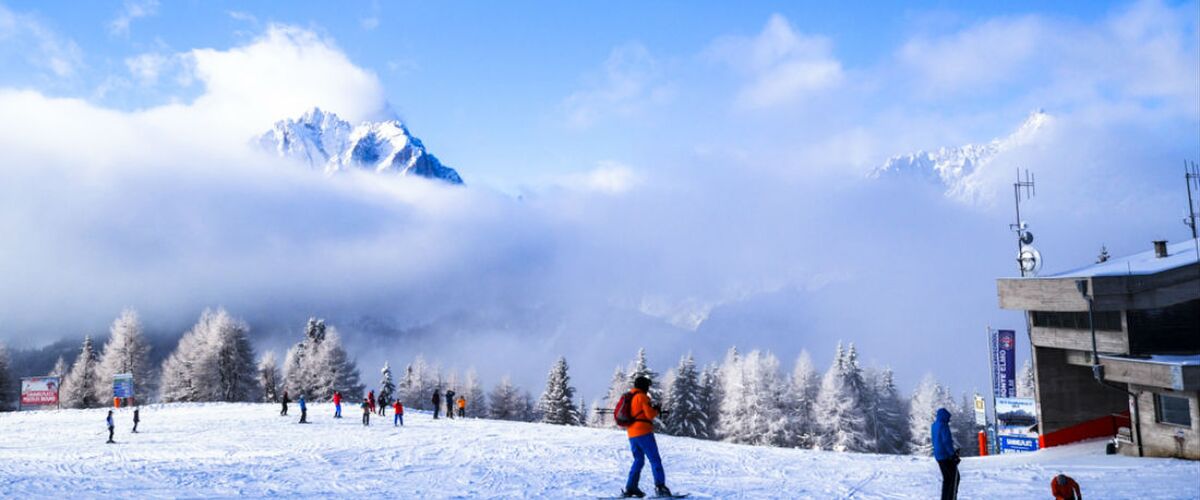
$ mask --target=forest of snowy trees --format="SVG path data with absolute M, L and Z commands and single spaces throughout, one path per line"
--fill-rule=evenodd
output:
M 318 318 L 309 318 L 281 365 L 272 351 L 256 356 L 246 323 L 222 309 L 204 311 L 194 326 L 184 334 L 160 366 L 151 366 L 148 356 L 150 348 L 136 311 L 125 310 L 110 324 L 108 340 L 99 348 L 88 335 L 71 363 L 59 357 L 51 374 L 61 376 L 61 404 L 72 409 L 111 405 L 113 374 L 134 373 L 137 402 L 234 401 L 277 401 L 286 390 L 293 399 L 303 395 L 311 401 L 328 401 L 336 390 L 352 400 L 373 389 L 383 401 L 401 400 L 410 409 L 431 410 L 431 393 L 452 390 L 466 398 L 468 417 L 615 428 L 610 411 L 635 378 L 643 375 L 654 381 L 650 397 L 664 409 L 656 430 L 670 435 L 756 445 L 895 454 L 930 455 L 929 428 L 938 407 L 950 410 L 955 440 L 966 455 L 976 451 L 973 407 L 967 394 L 956 394 L 927 374 L 911 394 L 901 394 L 890 368 L 862 367 L 854 344 L 838 345 L 826 369 L 820 370 L 808 352 L 801 352 L 786 369 L 775 355 L 767 351 L 730 349 L 720 362 L 701 366 L 689 353 L 662 375 L 650 366 L 644 349 L 638 350 L 627 365 L 615 367 L 606 391 L 588 402 L 573 385 L 568 360 L 560 356 L 550 367 L 544 388 L 538 398 L 505 377 L 486 389 L 475 371 L 447 372 L 418 355 L 398 372 L 385 360 L 377 384 L 363 384 L 357 364 L 344 349 L 339 331 Z M 0 408 L 12 407 L 17 392 L 6 349 L 0 343 Z M 1033 397 L 1033 371 L 1027 362 L 1018 375 L 1019 395 Z

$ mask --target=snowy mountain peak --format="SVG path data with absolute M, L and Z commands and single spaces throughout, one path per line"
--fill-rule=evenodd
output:
M 884 164 L 870 172 L 869 177 L 874 178 L 893 175 L 914 175 L 923 176 L 939 181 L 948 188 L 948 192 L 961 194 L 968 189 L 964 183 L 970 176 L 988 165 L 998 154 L 1029 143 L 1041 134 L 1048 124 L 1052 123 L 1053 117 L 1040 109 L 1031 113 L 1017 129 L 1009 135 L 983 144 L 967 144 L 956 147 L 942 147 L 934 151 L 923 150 L 891 157 Z
M 258 138 L 258 144 L 264 149 L 274 152 L 280 156 L 300 161 L 312 168 L 321 170 L 329 174 L 354 168 L 365 169 L 380 173 L 394 173 L 400 175 L 415 175 L 461 185 L 463 180 L 454 169 L 442 165 L 402 123 L 396 120 L 364 123 L 354 126 L 332 113 L 314 107 L 296 119 L 287 119 L 276 122 L 272 129 Z

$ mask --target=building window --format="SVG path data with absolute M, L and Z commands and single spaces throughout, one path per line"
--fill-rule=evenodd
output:
M 1191 427 L 1190 403 L 1189 398 L 1155 393 L 1155 405 L 1156 421 L 1162 423 Z
M 1043 327 L 1086 330 L 1090 329 L 1087 312 L 1064 312 L 1032 311 L 1032 322 L 1034 326 Z M 1120 311 L 1095 311 L 1096 330 L 1111 331 L 1122 331 L 1121 316 Z

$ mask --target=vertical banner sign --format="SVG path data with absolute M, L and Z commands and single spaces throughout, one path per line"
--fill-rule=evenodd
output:
M 59 402 L 59 377 L 30 377 L 21 379 L 20 405 L 21 409 L 36 409 L 37 407 L 58 406 Z
M 114 398 L 133 398 L 133 378 L 132 374 L 115 374 L 113 377 L 113 394 Z
M 992 360 L 994 375 L 994 393 L 997 398 L 1016 397 L 1015 372 L 1015 352 L 1016 336 L 1014 330 L 997 330 L 992 335 Z
M 975 414 L 975 422 L 977 426 L 986 426 L 986 410 L 984 398 L 978 394 L 974 394 Z

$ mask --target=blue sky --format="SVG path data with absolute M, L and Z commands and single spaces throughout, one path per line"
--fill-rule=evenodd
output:
M 1192 2 L 1056 2 L 858 4 L 841 10 L 803 3 L 344 3 L 92 2 L 82 3 L 0 2 L 0 149 L 6 152 L 0 232 L 19 236 L 0 251 L 0 331 L 32 345 L 100 331 L 124 307 L 136 307 L 157 331 L 182 332 L 204 307 L 223 305 L 254 324 L 263 347 L 281 346 L 310 313 L 342 326 L 364 364 L 421 352 L 448 367 L 478 366 L 486 378 L 504 374 L 500 353 L 528 356 L 534 368 L 512 375 L 533 387 L 557 354 L 566 354 L 597 388 L 642 343 L 661 367 L 688 351 L 712 360 L 731 344 L 772 349 L 788 364 L 802 348 L 824 361 L 838 340 L 858 341 L 865 361 L 893 366 L 901 383 L 911 384 L 928 370 L 966 390 L 986 384 L 986 370 L 948 353 L 982 359 L 984 326 L 1019 326 L 1020 314 L 996 309 L 994 278 L 1013 274 L 1011 180 L 1019 167 L 1036 171 L 1039 195 L 1024 208 L 1050 272 L 1084 265 L 1105 245 L 1114 256 L 1140 252 L 1154 239 L 1179 240 L 1185 233 L 1181 161 L 1200 157 L 1200 4 Z M 412 179 L 353 176 L 325 178 L 249 149 L 250 138 L 316 105 L 355 121 L 396 114 L 441 160 L 461 173 L 468 187 L 448 190 Z M 944 183 L 934 175 L 876 179 L 868 174 L 894 155 L 995 141 L 1006 149 L 959 180 Z M 368 341 L 389 332 L 404 342 L 391 353 Z M 1049 117 L 1041 128 L 1022 133 L 1022 123 L 1038 109 Z

